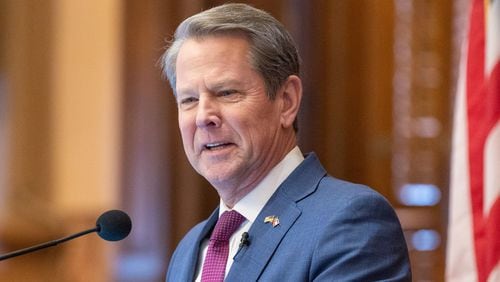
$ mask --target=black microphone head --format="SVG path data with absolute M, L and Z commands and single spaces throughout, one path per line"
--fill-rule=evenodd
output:
M 111 210 L 102 214 L 97 220 L 96 225 L 98 229 L 97 232 L 100 237 L 105 240 L 110 241 L 118 241 L 123 239 L 128 236 L 131 230 L 132 226 L 131 220 L 129 216 L 124 212 L 120 210 Z

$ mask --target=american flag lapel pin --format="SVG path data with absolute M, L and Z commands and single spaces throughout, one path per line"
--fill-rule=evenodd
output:
M 278 216 L 272 215 L 273 216 L 269 216 L 265 217 L 264 222 L 265 223 L 271 223 L 273 227 L 275 227 L 279 225 L 280 224 Z

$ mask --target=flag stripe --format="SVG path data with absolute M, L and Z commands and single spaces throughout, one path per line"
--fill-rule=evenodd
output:
M 484 197 L 484 173 L 485 143 L 493 127 L 497 124 L 500 114 L 500 93 L 497 88 L 498 64 L 490 74 L 485 74 L 485 11 L 484 7 L 485 1 L 481 0 L 474 0 L 471 12 L 471 20 L 470 24 L 467 69 L 467 104 L 469 151 L 469 166 L 470 188 L 472 206 L 477 275 L 479 281 L 487 281 L 489 274 L 498 262 L 498 252 L 495 247 L 497 239 L 495 237 L 498 233 L 495 223 L 495 214 L 498 204 L 494 204 L 490 213 L 483 213 Z
M 465 88 L 467 45 L 464 44 L 462 55 L 455 106 L 453 129 L 451 168 L 450 191 L 450 204 L 448 238 L 446 264 L 446 281 L 463 282 L 477 281 L 477 273 L 475 261 L 474 243 L 472 231 L 472 216 L 469 183 L 469 173 L 464 173 L 468 168 L 468 156 L 466 148 L 468 148 L 466 107 L 466 90 Z
M 496 54 L 499 34 L 491 31 L 499 30 L 498 0 L 471 0 L 469 28 L 465 55 L 462 59 L 465 66 L 464 74 L 460 79 L 457 100 L 462 99 L 465 91 L 465 109 L 457 106 L 455 114 L 452 173 L 450 197 L 450 215 L 447 278 L 454 281 L 470 281 L 472 277 L 479 282 L 489 281 L 499 274 L 500 246 L 500 184 L 496 175 L 500 169 L 500 156 L 496 156 L 500 150 L 500 63 Z M 475 269 L 463 263 L 475 259 Z M 466 162 L 460 162 L 463 151 L 467 157 Z M 471 213 L 472 219 L 464 215 L 467 211 Z M 458 194 L 468 192 L 467 198 Z M 468 221 L 472 223 L 472 229 L 468 227 Z M 461 148 L 456 144 L 467 144 Z M 460 87 L 464 83 L 465 89 Z M 488 26 L 485 25 L 488 18 Z

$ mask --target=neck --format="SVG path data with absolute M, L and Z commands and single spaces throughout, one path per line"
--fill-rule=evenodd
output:
M 285 146 L 279 146 L 283 148 L 281 150 L 275 149 L 271 150 L 278 156 L 274 158 L 265 165 L 265 169 L 260 170 L 261 172 L 257 174 L 243 178 L 243 182 L 235 182 L 226 181 L 223 183 L 212 183 L 224 203 L 229 208 L 233 208 L 236 203 L 257 187 L 257 186 L 269 173 L 278 163 L 282 161 L 289 152 L 296 146 L 296 142 L 291 142 Z M 277 154 L 278 151 L 281 151 L 281 153 Z

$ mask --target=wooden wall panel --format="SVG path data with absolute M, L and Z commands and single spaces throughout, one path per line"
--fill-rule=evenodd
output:
M 0 188 L 3 203 L 0 207 L 0 244 L 2 253 L 60 237 L 94 227 L 97 216 L 106 209 L 117 208 L 120 200 L 117 183 L 118 177 L 117 163 L 120 102 L 121 40 L 121 11 L 119 1 L 2 1 L 2 6 L 5 10 L 5 34 L 2 38 L 2 81 L 5 86 L 3 96 L 8 106 L 2 134 L 8 148 L 7 159 L 3 159 L 5 180 Z M 93 234 L 74 242 L 0 263 L 0 277 L 6 281 L 110 281 L 113 277 L 113 248 Z
M 50 140 L 50 72 L 43 71 L 50 61 L 50 35 L 52 31 L 51 17 L 45 17 L 52 10 L 52 2 L 28 4 L 24 1 L 1 1 L 0 7 L 1 27 L 0 45 L 1 59 L 0 63 L 1 119 L 2 124 L 0 134 L 3 153 L 0 168 L 4 169 L 0 174 L 0 254 L 45 240 L 60 234 L 61 229 L 51 222 L 54 214 L 50 212 L 49 202 L 51 195 L 50 190 L 52 179 L 50 160 L 51 155 Z M 45 252 L 38 255 L 0 263 L 0 278 L 6 281 L 27 281 L 39 278 L 39 281 L 50 281 L 48 278 L 52 270 L 51 266 L 59 255 Z M 55 259 L 49 263 L 48 257 Z

